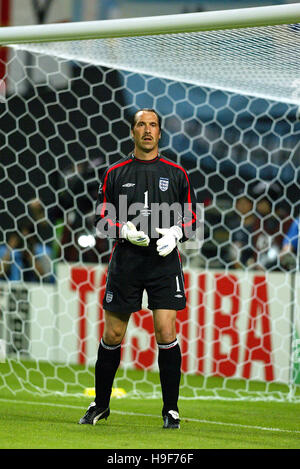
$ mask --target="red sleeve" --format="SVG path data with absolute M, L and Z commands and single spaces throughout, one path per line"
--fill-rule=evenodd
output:
M 181 226 L 183 233 L 183 237 L 181 241 L 183 242 L 192 237 L 194 237 L 197 229 L 200 225 L 200 204 L 197 204 L 195 195 L 194 190 L 187 173 L 183 168 L 182 170 L 184 174 L 181 195 L 181 201 L 182 208 L 183 218 L 181 222 Z
M 98 193 L 96 208 L 95 218 L 94 222 L 96 227 L 96 232 L 99 237 L 118 238 L 120 237 L 120 231 L 122 227 L 122 224 L 118 222 L 116 209 L 115 202 L 113 198 L 113 193 L 111 181 L 111 168 L 109 168 L 104 174 L 100 183 Z
M 171 166 L 178 168 L 179 172 L 178 182 L 180 189 L 180 201 L 181 207 L 182 217 L 178 225 L 182 229 L 183 235 L 181 242 L 183 242 L 195 236 L 197 228 L 200 228 L 201 213 L 200 208 L 200 204 L 197 204 L 195 194 L 186 170 L 181 166 L 177 164 L 163 158 L 162 157 L 161 161 Z

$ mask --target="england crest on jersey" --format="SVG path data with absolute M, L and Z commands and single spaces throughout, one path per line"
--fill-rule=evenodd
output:
M 112 301 L 113 297 L 113 292 L 109 291 L 108 291 L 106 293 L 106 302 L 109 303 Z
M 169 185 L 169 179 L 167 178 L 160 177 L 159 182 L 159 187 L 161 191 L 166 191 L 168 189 Z

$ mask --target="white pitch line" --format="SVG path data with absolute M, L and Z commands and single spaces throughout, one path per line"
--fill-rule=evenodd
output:
M 225 422 L 220 422 L 203 419 L 187 418 L 181 416 L 181 420 L 185 420 L 187 421 L 208 424 L 223 426 L 229 426 L 242 428 L 258 430 L 274 432 L 282 432 L 300 434 L 300 431 L 296 430 L 292 430 L 284 429 L 269 427 L 264 427 L 251 425 L 247 425 L 235 423 Z M 144 416 L 147 417 L 157 417 L 162 418 L 156 415 L 150 414 L 145 414 L 130 412 L 116 411 L 112 411 L 112 412 L 124 415 Z
M 285 433 L 300 434 L 300 431 L 296 430 L 283 429 L 270 427 L 264 427 L 253 425 L 247 425 L 235 423 L 214 421 L 204 419 L 200 419 L 180 417 L 182 421 L 183 420 L 199 423 L 222 426 L 228 426 L 247 429 L 264 431 Z M 86 406 L 79 406 L 67 404 L 61 404 L 44 402 L 28 401 L 16 400 L 10 399 L 0 398 L 0 402 L 12 403 L 33 405 L 37 405 L 55 407 L 60 407 L 74 409 L 86 409 Z M 111 410 L 111 414 L 112 413 L 123 415 L 130 415 L 140 417 L 144 417 L 161 418 L 161 416 L 150 414 L 120 411 L 116 410 Z

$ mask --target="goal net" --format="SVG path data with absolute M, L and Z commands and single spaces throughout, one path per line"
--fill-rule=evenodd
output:
M 293 235 L 291 251 L 286 237 L 299 212 L 300 107 L 300 8 L 297 4 L 288 6 L 181 15 L 174 17 L 111 21 L 77 25 L 46 25 L 40 27 L 6 28 L 0 40 L 9 49 L 6 73 L 1 83 L 0 110 L 1 159 L 0 322 L 0 394 L 22 392 L 82 395 L 94 386 L 94 364 L 104 325 L 102 305 L 111 241 L 96 237 L 93 219 L 100 178 L 107 166 L 131 152 L 130 118 L 140 107 L 155 108 L 163 118 L 162 153 L 185 167 L 194 186 L 198 202 L 204 204 L 204 238 L 202 246 L 181 247 L 188 307 L 177 315 L 177 331 L 182 353 L 181 398 L 207 398 L 299 400 L 300 368 L 299 262 L 297 256 L 297 234 Z M 122 349 L 122 362 L 113 386 L 126 396 L 161 397 L 152 317 L 145 298 L 143 309 L 132 315 Z

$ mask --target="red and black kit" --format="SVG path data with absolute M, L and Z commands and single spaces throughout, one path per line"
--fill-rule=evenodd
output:
M 193 236 L 198 225 L 196 198 L 187 173 L 184 168 L 161 154 L 151 160 L 141 160 L 131 156 L 123 159 L 108 167 L 104 174 L 100 185 L 96 210 L 95 224 L 98 234 L 116 239 L 109 265 L 105 297 L 103 307 L 110 311 L 130 313 L 141 309 L 143 290 L 147 291 L 149 309 L 174 309 L 179 310 L 185 308 L 185 298 L 182 269 L 179 253 L 176 248 L 166 257 L 159 256 L 156 250 L 156 242 L 158 238 L 155 228 L 168 228 L 174 225 L 180 226 L 183 233 L 182 242 Z M 150 237 L 150 243 L 148 247 L 136 246 L 120 237 L 122 226 L 128 221 L 132 221 L 138 230 L 144 231 Z

